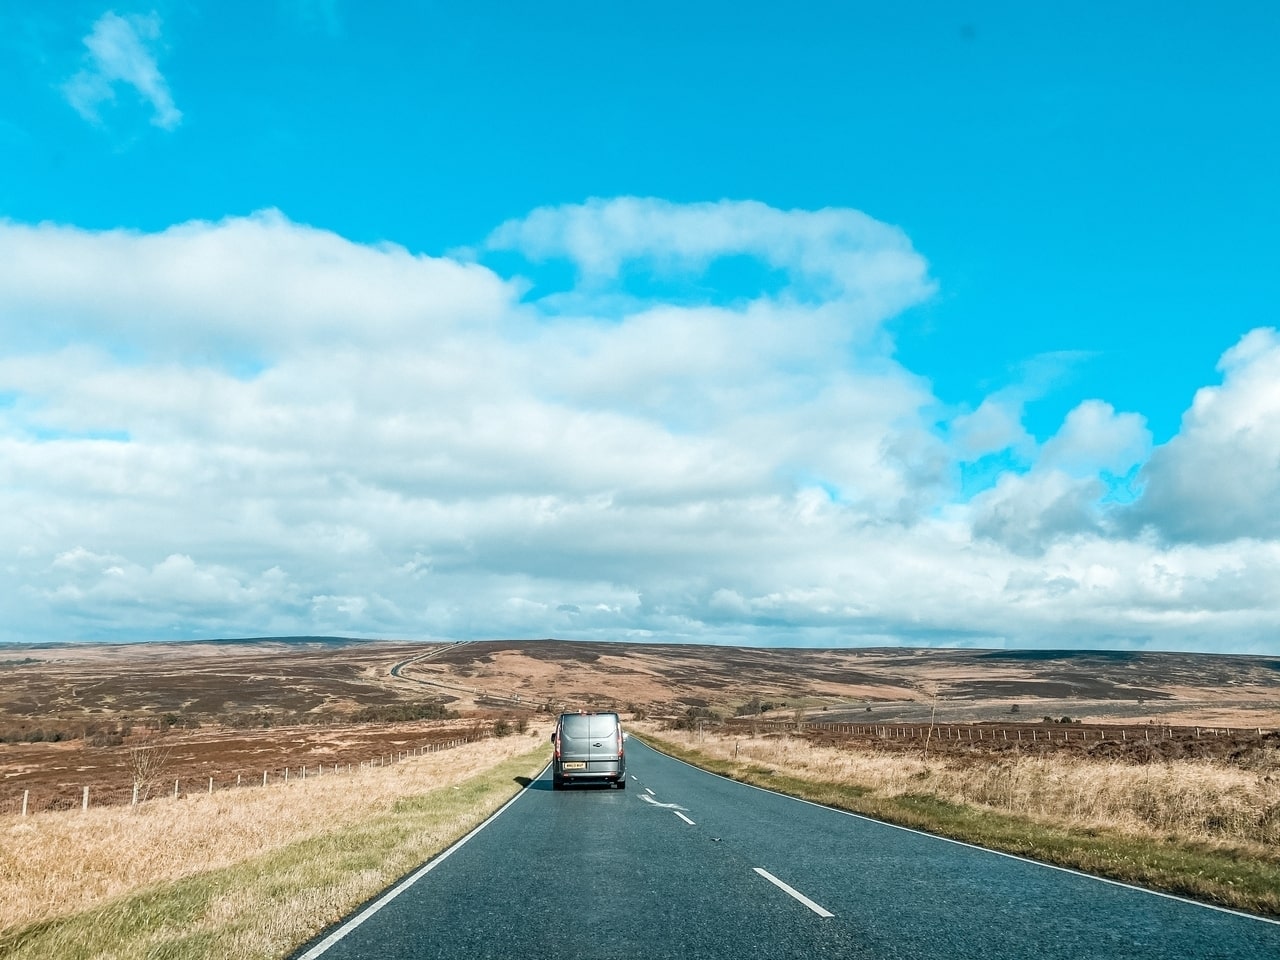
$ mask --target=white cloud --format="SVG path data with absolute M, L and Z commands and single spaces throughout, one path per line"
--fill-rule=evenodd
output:
M 952 436 L 958 454 L 964 459 L 973 461 L 989 454 L 1011 449 L 1025 456 L 1035 449 L 1035 441 L 1022 425 L 1023 403 L 1005 394 L 997 394 L 984 399 L 976 410 L 956 416 L 951 423 Z
M 1244 538 L 1280 538 L 1280 335 L 1272 328 L 1253 330 L 1223 356 L 1218 368 L 1223 374 L 1223 384 L 1198 390 L 1191 408 L 1185 413 L 1178 435 L 1154 452 L 1140 475 L 1145 487 L 1144 497 L 1133 509 L 1128 520 L 1137 525 L 1149 525 L 1165 537 L 1178 541 L 1215 543 Z
M 62 87 L 68 101 L 86 120 L 96 123 L 101 121 L 99 110 L 101 105 L 115 100 L 116 85 L 121 84 L 132 88 L 152 109 L 152 124 L 170 131 L 181 123 L 182 113 L 175 105 L 167 83 L 156 62 L 154 48 L 160 39 L 160 21 L 157 15 L 121 17 L 112 11 L 100 16 L 83 42 L 87 50 L 85 66 Z
M 1100 532 L 1100 520 L 1097 503 L 1105 491 L 1104 486 L 1094 478 L 1075 478 L 1058 470 L 1048 469 L 1025 474 L 1007 473 L 1000 476 L 995 487 L 978 495 L 971 503 L 973 531 L 976 536 L 990 539 L 1017 553 L 1037 553 L 1059 538 Z
M 1028 436 L 1016 440 L 1032 463 L 1027 471 L 1001 473 L 993 487 L 974 496 L 967 511 L 975 536 L 991 539 L 1020 554 L 1038 554 L 1059 539 L 1103 534 L 1109 523 L 1100 502 L 1109 490 L 1103 476 L 1122 476 L 1144 460 L 1151 448 L 1151 436 L 1141 415 L 1116 412 L 1111 405 L 1099 400 L 1086 400 L 1069 412 L 1058 432 L 1037 450 Z M 1001 450 L 1017 436 L 1021 426 L 1000 413 L 1000 405 L 984 416 L 986 401 L 967 424 L 962 422 L 958 435 L 963 457 L 975 448 L 982 452 Z M 972 438 L 988 418 L 995 425 L 984 430 L 989 439 L 981 443 Z
M 191 222 L 153 235 L 120 230 L 93 232 L 47 224 L 30 226 L 0 221 L 0 298 L 7 306 L 0 316 L 0 333 L 12 345 L 64 342 L 127 346 L 160 355 L 238 357 L 327 348 L 346 342 L 364 345 L 440 342 L 441 327 L 465 328 L 490 321 L 514 299 L 515 289 L 481 267 L 411 254 L 399 246 L 360 246 L 328 232 L 291 223 L 274 210 L 244 218 L 231 218 L 218 223 Z
M 753 204 L 670 205 L 654 201 L 595 202 L 503 226 L 500 236 L 524 249 L 598 259 L 570 302 L 520 302 L 520 284 L 477 264 L 355 243 L 270 213 L 143 234 L 0 222 L 0 593 L 10 599 L 3 639 L 337 633 L 390 636 L 550 635 L 741 642 L 918 642 L 1257 647 L 1280 626 L 1278 539 L 1165 546 L 1158 537 L 1118 528 L 1103 482 L 1146 458 L 1151 440 L 1140 417 L 1085 400 L 1039 449 L 1025 436 L 1018 397 L 1003 391 L 944 427 L 928 382 L 895 362 L 879 328 L 891 303 L 916 302 L 932 292 L 922 263 L 898 232 L 852 211 L 784 212 Z M 1156 451 L 1147 470 L 1149 524 L 1168 524 L 1173 505 L 1199 502 L 1170 479 L 1184 461 L 1213 468 L 1219 484 L 1261 464 L 1272 438 L 1276 337 L 1261 331 L 1226 357 L 1224 386 L 1199 398 L 1176 441 Z M 679 250 L 677 269 L 696 272 L 722 253 L 755 257 L 786 274 L 781 289 L 701 304 L 619 300 L 610 270 L 643 268 L 668 243 Z M 967 503 L 951 483 L 958 464 L 1013 446 L 1027 461 Z M 622 216 L 622 240 L 598 232 Z M 847 266 L 854 254 L 885 272 Z
M 596 284 L 616 276 L 624 262 L 643 260 L 659 271 L 699 270 L 718 258 L 746 254 L 788 274 L 788 293 L 811 301 L 843 303 L 840 313 L 846 323 L 875 324 L 932 293 L 926 264 L 902 231 L 854 210 L 782 211 L 754 201 L 725 201 L 681 205 L 654 198 L 593 199 L 582 205 L 540 208 L 524 218 L 503 224 L 487 238 L 487 249 L 516 250 L 535 260 L 565 257 L 574 262 L 588 281 Z
M 1111 405 L 1099 400 L 1087 400 L 1070 412 L 1058 433 L 1045 444 L 1039 459 L 1040 466 L 1054 468 L 1074 476 L 1093 477 L 1101 471 L 1123 474 L 1146 459 L 1151 449 L 1151 435 L 1142 416 L 1132 413 L 1117 414 Z

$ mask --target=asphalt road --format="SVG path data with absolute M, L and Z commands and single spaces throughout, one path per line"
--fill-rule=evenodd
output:
M 1221 911 L 887 826 L 730 782 L 663 756 L 632 739 L 627 743 L 628 788 L 551 790 L 548 770 L 494 820 L 352 926 L 337 926 L 295 956 L 301 959 L 541 958 L 870 958 L 1066 960 L 1172 958 L 1266 960 L 1280 959 L 1280 924 Z

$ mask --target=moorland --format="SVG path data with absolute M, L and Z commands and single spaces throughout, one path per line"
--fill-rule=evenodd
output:
M 418 745 L 449 740 L 500 720 L 517 723 L 562 709 L 613 708 L 637 718 L 826 723 L 1031 725 L 1068 719 L 1077 724 L 1268 731 L 1280 729 L 1280 658 L 1161 653 L 939 649 L 796 649 L 528 640 L 430 644 L 305 637 L 173 643 L 24 645 L 0 648 L 0 813 L 12 808 L 22 791 L 49 807 L 77 803 L 88 785 L 96 802 L 120 802 L 128 796 L 129 766 L 140 745 L 165 744 L 168 777 L 191 780 L 261 777 L 262 772 L 323 763 L 356 762 Z
M 648 743 L 728 776 L 894 822 L 1244 910 L 1280 917 L 1280 658 L 1071 651 L 765 649 L 535 640 L 428 644 L 307 637 L 176 643 L 0 646 L 0 953 L 11 956 L 280 956 L 484 819 L 543 766 L 551 718 L 560 709 L 617 709 Z M 130 786 L 146 787 L 136 806 Z

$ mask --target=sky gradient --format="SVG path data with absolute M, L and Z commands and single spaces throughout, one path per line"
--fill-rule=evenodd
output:
M 0 6 L 0 642 L 321 634 L 403 638 L 557 637 L 758 644 L 1068 647 L 1280 653 L 1280 240 L 1279 12 L 1270 4 L 1082 4 L 1060 9 L 1018 3 L 790 4 L 354 4 L 336 0 L 118 5 L 75 1 Z

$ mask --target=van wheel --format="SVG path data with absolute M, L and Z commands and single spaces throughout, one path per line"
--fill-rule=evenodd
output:
M 553 786 L 553 790 L 561 790 L 563 787 L 563 781 L 559 778 L 553 778 L 552 782 Z
M 626 786 L 626 782 L 625 779 L 620 779 L 617 783 L 617 788 L 620 790 L 625 790 Z

